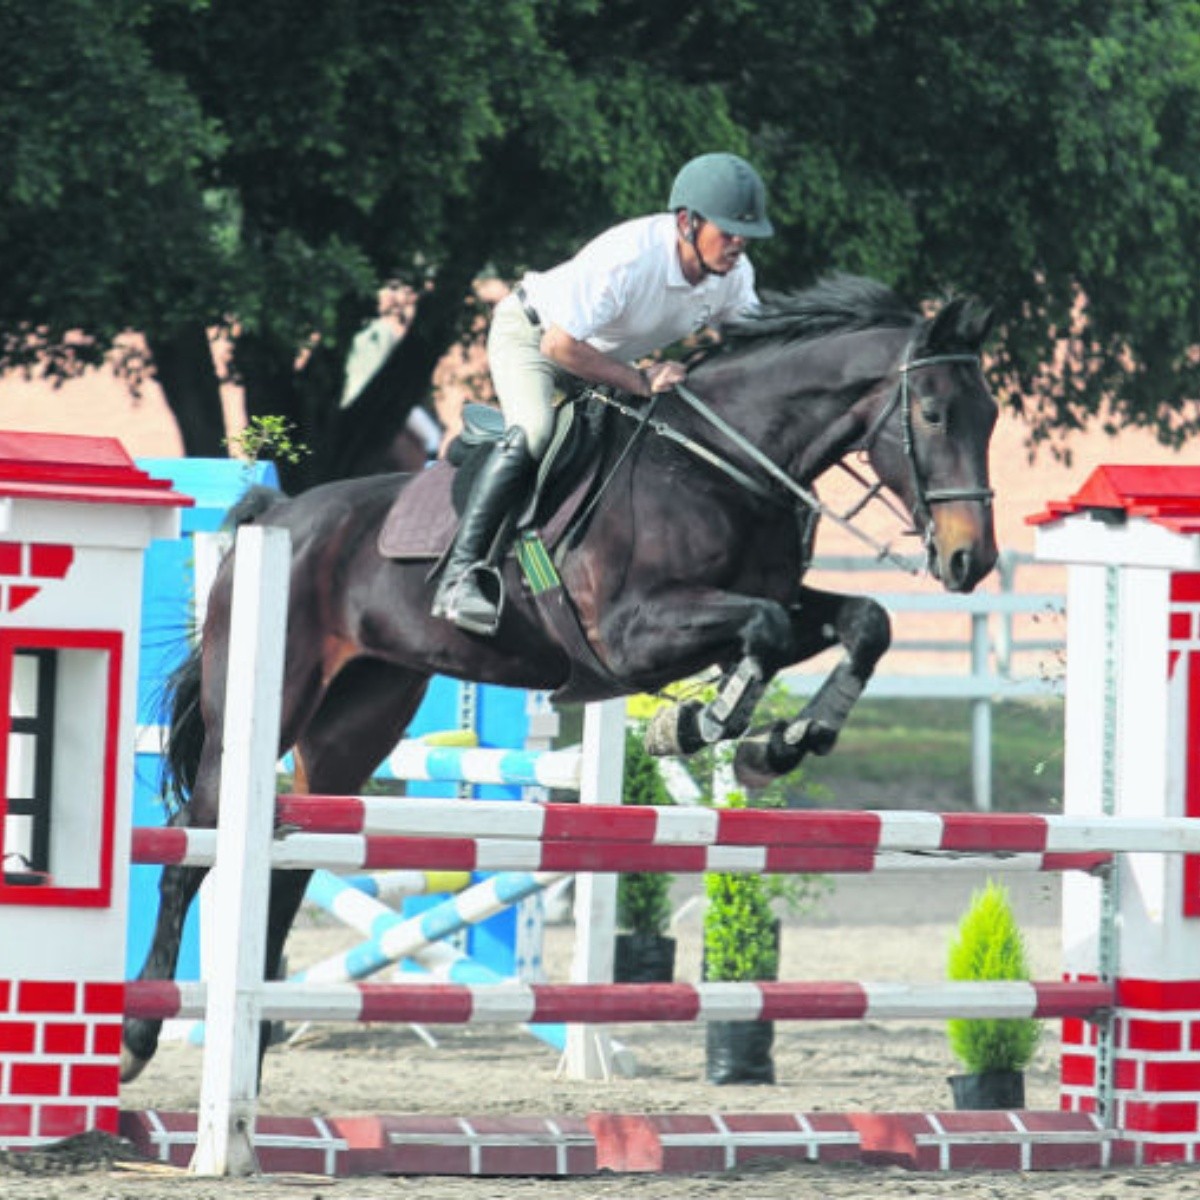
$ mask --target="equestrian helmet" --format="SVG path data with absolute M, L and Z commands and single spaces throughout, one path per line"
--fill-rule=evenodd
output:
M 687 162 L 677 175 L 672 188 L 668 206 L 671 211 L 686 209 L 715 224 L 723 233 L 750 238 L 770 237 L 775 232 L 766 212 L 766 187 L 758 174 L 743 158 L 731 153 L 718 152 L 701 155 Z

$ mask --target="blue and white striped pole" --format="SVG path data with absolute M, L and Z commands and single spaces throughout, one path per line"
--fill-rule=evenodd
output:
M 356 891 L 330 872 L 315 872 L 307 895 L 370 939 L 289 977 L 296 982 L 348 982 L 362 979 L 402 959 L 415 956 L 421 949 L 485 919 L 568 876 L 562 872 L 502 872 L 491 876 L 420 915 L 407 919 L 370 897 Z

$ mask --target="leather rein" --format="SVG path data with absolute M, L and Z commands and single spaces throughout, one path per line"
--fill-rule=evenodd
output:
M 909 341 L 899 371 L 899 382 L 855 449 L 867 452 L 898 408 L 901 416 L 902 447 L 916 501 L 912 518 L 924 526 L 923 540 L 927 546 L 932 536 L 931 505 L 964 500 L 991 504 L 995 492 L 989 487 L 927 489 L 918 465 L 912 415 L 910 373 L 924 368 L 951 362 L 982 364 L 977 354 L 960 353 L 911 358 L 913 343 Z M 717 431 L 776 485 L 813 514 L 827 518 L 870 547 L 881 559 L 887 558 L 910 572 L 913 567 L 854 524 L 852 519 L 880 491 L 882 484 L 868 485 L 868 495 L 847 516 L 833 511 L 810 490 L 794 480 L 777 464 L 683 384 L 675 384 L 674 392 L 687 406 Z M 691 438 L 653 416 L 661 392 L 642 410 L 628 406 L 601 389 L 590 389 L 591 394 L 639 424 L 621 456 L 622 460 L 642 434 L 648 430 L 675 443 L 724 474 L 758 498 L 778 505 L 784 501 L 770 486 L 742 469 L 711 448 Z M 845 467 L 854 476 L 861 479 L 851 468 Z

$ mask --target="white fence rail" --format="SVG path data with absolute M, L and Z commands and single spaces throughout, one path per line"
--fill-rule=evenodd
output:
M 988 812 L 992 807 L 992 706 L 999 701 L 1059 696 L 1063 691 L 1062 656 L 1065 650 L 1065 596 L 1058 592 L 1016 591 L 1017 570 L 1034 563 L 1030 556 L 1006 552 L 997 567 L 998 590 L 959 595 L 928 590 L 905 592 L 868 592 L 891 613 L 896 630 L 891 648 L 883 661 L 884 670 L 872 677 L 864 696 L 870 699 L 949 699 L 969 702 L 971 710 L 972 793 L 975 809 Z M 877 575 L 893 581 L 896 573 L 872 557 L 817 556 L 813 571 Z M 802 698 L 813 695 L 825 679 L 825 670 L 793 671 L 782 678 L 789 691 Z M 906 626 L 937 621 L 937 636 L 918 636 Z M 1052 627 L 1031 633 L 1028 627 L 1040 623 Z

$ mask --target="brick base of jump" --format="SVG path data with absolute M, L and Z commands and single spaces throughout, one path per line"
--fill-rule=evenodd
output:
M 258 1117 L 254 1142 L 263 1174 L 510 1176 L 587 1176 L 602 1172 L 683 1174 L 726 1171 L 766 1159 L 899 1166 L 918 1171 L 961 1170 L 1055 1170 L 1097 1168 L 1134 1163 L 1134 1146 L 1105 1132 L 1091 1115 L 1052 1111 L 948 1112 L 922 1114 L 808 1113 L 697 1115 L 629 1115 L 598 1113 L 583 1117 L 479 1116 Z M 183 1168 L 189 1165 L 196 1141 L 196 1114 L 148 1110 L 121 1113 L 120 1132 L 148 1157 Z

